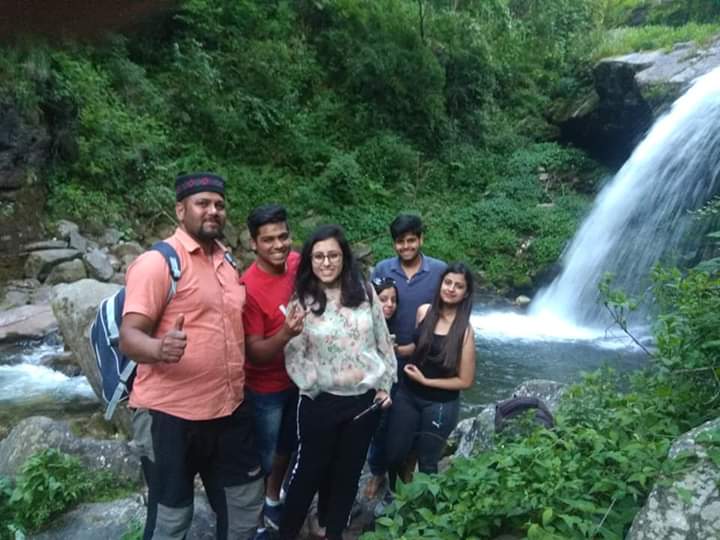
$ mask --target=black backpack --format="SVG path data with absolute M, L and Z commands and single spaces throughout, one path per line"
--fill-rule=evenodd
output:
M 495 409 L 495 432 L 500 433 L 511 423 L 513 419 L 523 415 L 529 411 L 534 411 L 533 422 L 548 429 L 554 428 L 555 422 L 553 416 L 546 404 L 538 398 L 526 396 L 517 396 L 515 395 L 511 398 L 497 403 Z

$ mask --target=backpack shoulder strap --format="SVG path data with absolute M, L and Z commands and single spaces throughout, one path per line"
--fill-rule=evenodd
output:
M 171 288 L 168 297 L 168 301 L 173 297 L 177 289 L 177 283 L 181 276 L 181 268 L 179 256 L 174 248 L 168 243 L 164 241 L 158 241 L 152 245 L 150 249 L 161 253 L 166 260 L 172 281 L 171 282 Z

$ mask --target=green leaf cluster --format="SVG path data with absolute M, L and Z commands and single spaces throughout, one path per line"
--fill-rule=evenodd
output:
M 10 540 L 16 538 L 15 534 L 37 531 L 50 522 L 53 518 L 82 501 L 109 499 L 125 495 L 132 487 L 116 480 L 108 473 L 89 472 L 78 459 L 54 449 L 45 449 L 31 456 L 23 465 L 13 485 L 7 478 L 0 477 L 0 540 Z
M 511 436 L 497 439 L 496 449 L 464 459 L 455 459 L 445 473 L 433 476 L 420 475 L 411 483 L 399 488 L 395 502 L 363 540 L 436 538 L 441 539 L 485 539 L 508 533 L 534 539 L 624 538 L 631 523 L 655 483 L 669 482 L 693 463 L 687 454 L 668 461 L 667 456 L 671 443 L 681 434 L 720 415 L 720 373 L 716 361 L 720 338 L 720 276 L 707 272 L 657 268 L 653 273 L 652 296 L 659 311 L 655 328 L 656 349 L 650 367 L 634 375 L 618 375 L 607 369 L 589 375 L 565 392 L 553 430 L 539 429 L 530 432 L 528 424 L 511 431 Z M 618 314 L 616 322 L 625 322 L 625 315 L 636 307 L 637 301 L 611 289 L 609 277 L 602 286 L 607 305 Z M 720 464 L 720 434 L 707 432 L 697 439 L 707 448 L 708 458 Z

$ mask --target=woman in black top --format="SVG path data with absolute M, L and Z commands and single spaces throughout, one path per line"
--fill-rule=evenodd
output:
M 475 376 L 475 358 L 474 333 L 469 321 L 472 308 L 473 278 L 469 268 L 464 263 L 454 263 L 449 265 L 443 274 L 432 304 L 424 304 L 417 309 L 415 347 L 411 360 L 404 368 L 405 376 L 401 382 L 391 410 L 388 430 L 387 457 L 391 470 L 397 470 L 412 449 L 417 453 L 419 472 L 435 473 L 448 436 L 457 424 L 459 412 L 459 392 L 472 386 Z M 394 478 L 391 474 L 391 489 Z

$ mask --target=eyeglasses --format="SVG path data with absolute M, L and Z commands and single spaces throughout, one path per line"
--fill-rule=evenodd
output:
M 343 253 L 339 252 L 331 252 L 327 253 L 315 252 L 311 255 L 313 263 L 318 264 L 322 264 L 326 259 L 332 264 L 336 264 L 340 259 Z
M 389 277 L 377 277 L 373 279 L 372 278 L 371 283 L 376 287 L 391 286 L 395 286 L 396 282 L 393 278 Z

